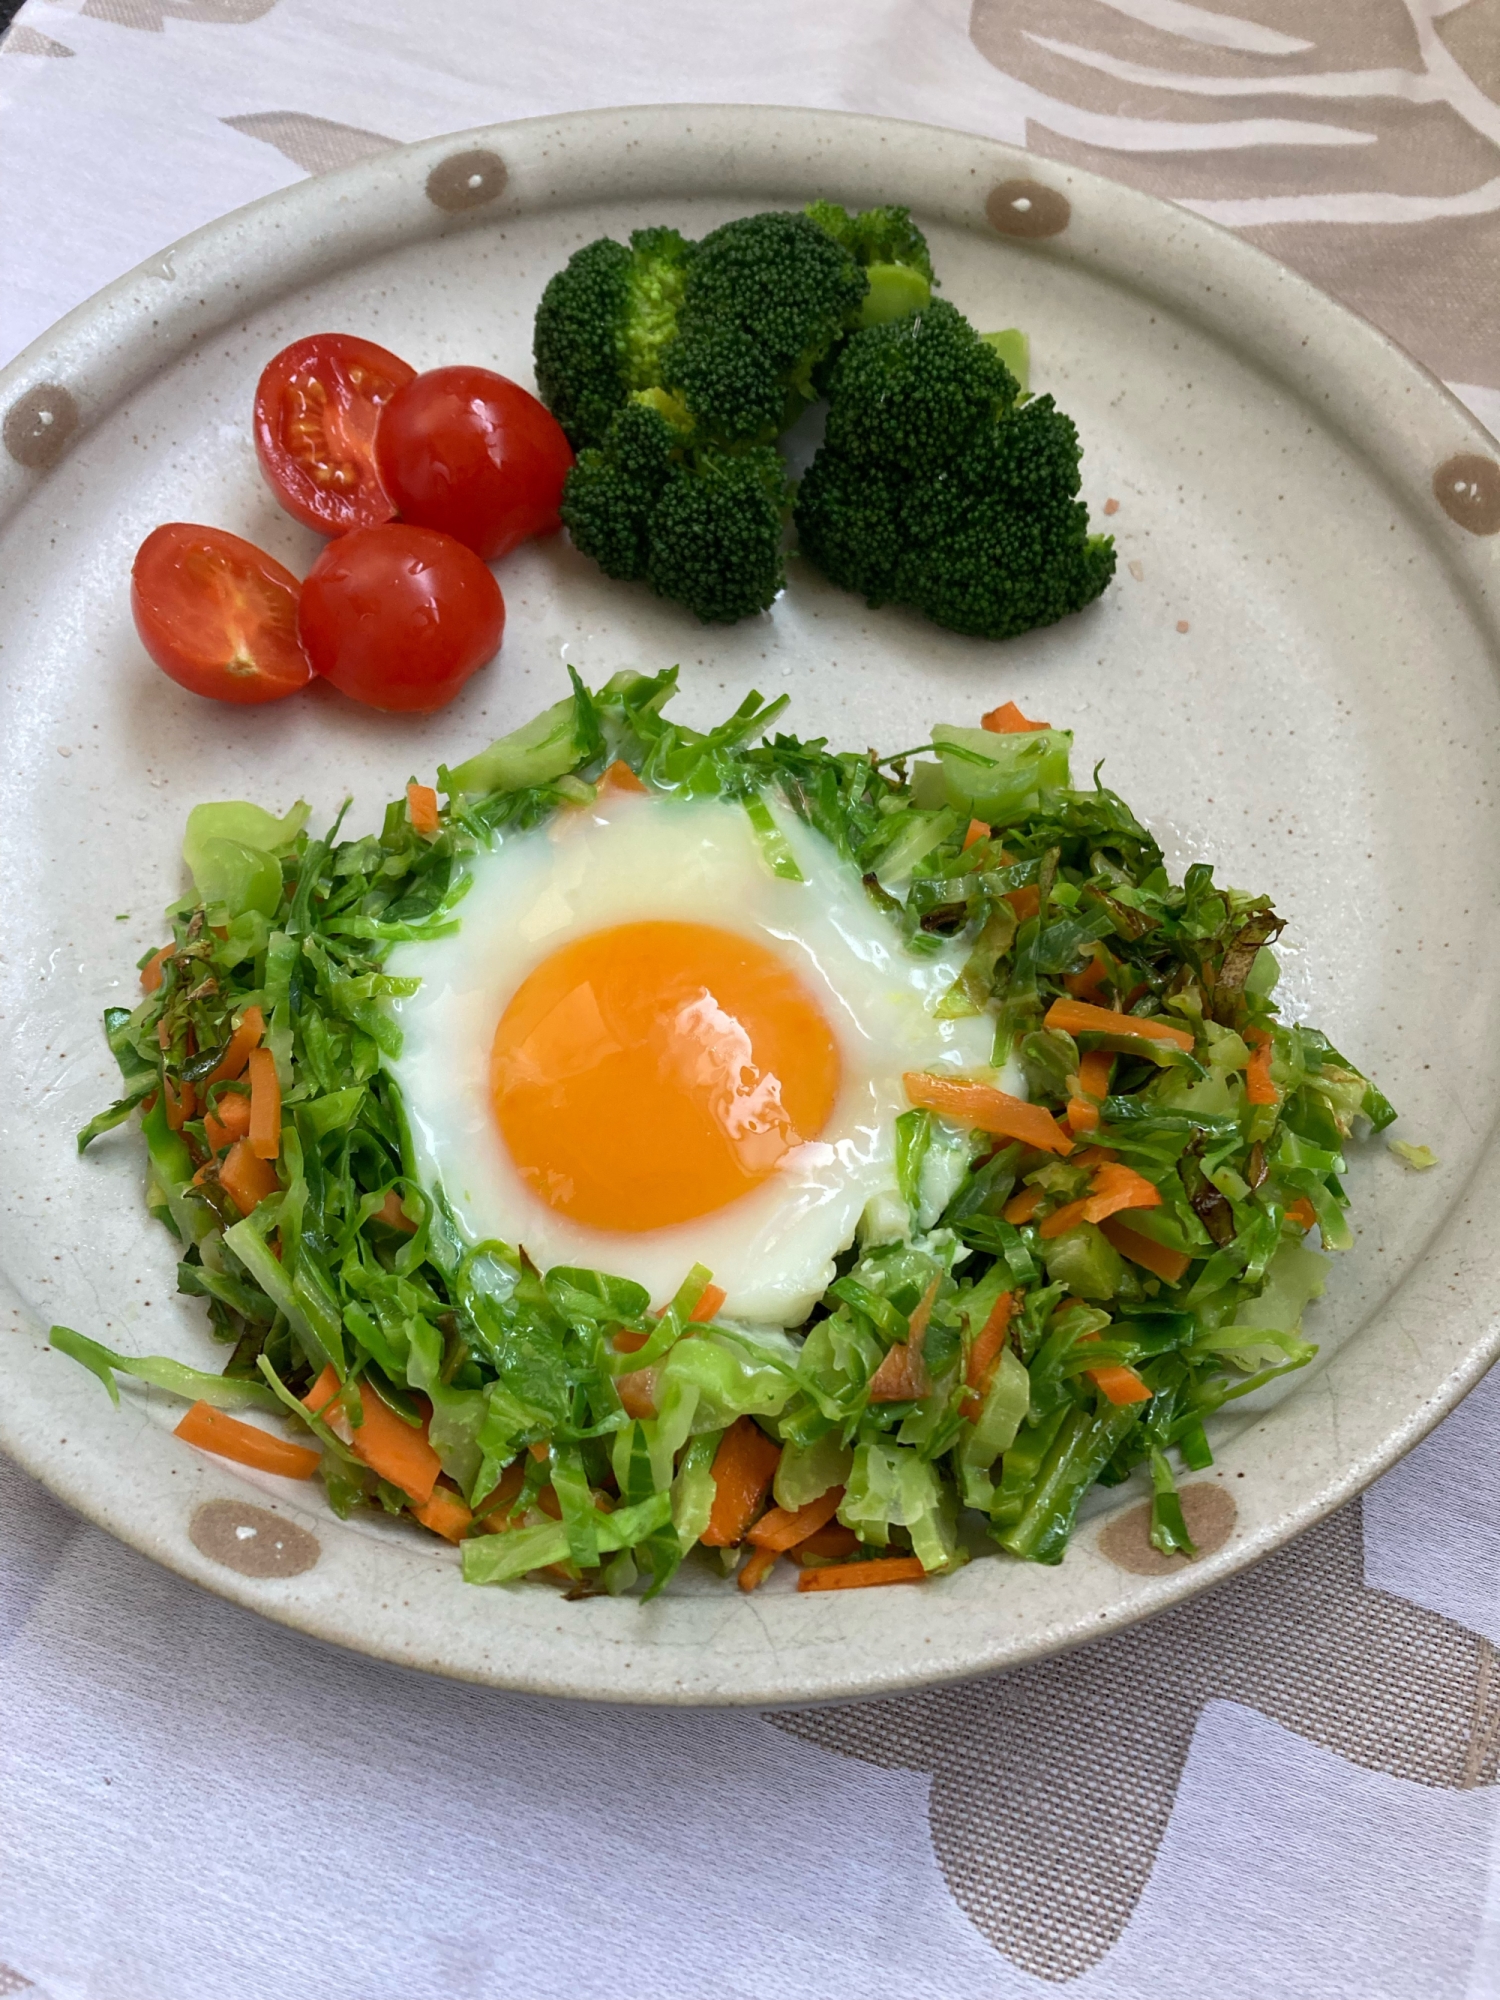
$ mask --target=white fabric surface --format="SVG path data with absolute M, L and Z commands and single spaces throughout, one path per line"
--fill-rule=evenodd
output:
M 923 1775 L 881 1771 L 793 1740 L 754 1715 L 595 1710 L 465 1688 L 362 1660 L 284 1631 L 183 1583 L 87 1527 L 0 1461 L 0 1959 L 59 2000 L 510 2000 L 862 2000 L 879 1990 L 923 2000 L 1036 2000 L 1059 1989 L 1018 1972 L 974 1930 L 949 1896 L 931 1853 Z M 1498 1822 L 1494 1790 L 1444 1791 L 1358 1769 L 1240 1706 L 1214 1701 L 1203 1711 L 1151 1882 L 1118 1947 L 1065 1991 L 1086 2000 L 1477 2000 L 1500 1992 L 1500 1882 L 1490 1853 Z M 1444 1493 L 1459 1485 L 1500 1502 L 1493 1438 L 1500 1425 L 1500 1383 L 1475 1392 L 1489 1433 L 1440 1434 L 1410 1458 L 1370 1540 L 1370 1570 L 1432 1551 Z
M 217 1602 L 81 1525 L 12 1468 L 0 1463 L 0 1964 L 53 2000 L 692 2000 L 861 2000 L 879 1990 L 918 2000 L 1003 2000 L 1058 1990 L 1019 1972 L 973 1928 L 951 1897 L 932 1853 L 923 1775 L 879 1770 L 796 1741 L 755 1716 L 594 1711 L 449 1685 L 338 1653 Z M 1037 94 L 976 57 L 962 0 L 655 0 L 651 6 L 558 0 L 544 12 L 501 0 L 160 0 L 158 27 L 127 25 L 91 0 L 30 0 L 22 24 L 58 53 L 8 53 L 0 66 L 0 206 L 5 238 L 0 355 L 10 355 L 81 298 L 188 229 L 301 176 L 292 159 L 223 121 L 288 110 L 401 141 L 491 120 L 625 101 L 734 100 L 839 106 L 958 125 L 1019 142 Z M 1357 1769 L 1248 1710 L 1216 1701 L 1203 1712 L 1151 1882 L 1119 1945 L 1066 1991 L 1104 2000 L 1472 2000 L 1500 1993 L 1500 1855 L 1494 1790 L 1444 1791 Z M 1491 1382 L 1367 1501 L 1367 1579 L 1500 1640 L 1500 1382 Z M 1121 11 L 1153 16 L 1175 0 L 1115 0 Z

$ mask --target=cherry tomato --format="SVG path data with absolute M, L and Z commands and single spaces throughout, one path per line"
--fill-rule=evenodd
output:
M 427 712 L 443 706 L 498 648 L 504 627 L 505 605 L 493 575 L 472 551 L 451 537 L 423 527 L 394 524 L 356 530 L 327 546 L 303 584 L 298 629 L 312 668 L 350 697 L 381 710 Z
M 237 704 L 257 704 L 281 699 L 302 689 L 313 675 L 297 633 L 299 586 L 295 577 L 273 558 L 241 538 L 214 528 L 172 522 L 155 529 L 141 545 L 132 568 L 131 607 L 137 631 L 149 656 L 175 682 L 201 695 Z
M 261 467 L 279 503 L 304 524 L 327 536 L 389 521 L 395 510 L 376 473 L 372 451 L 376 425 L 383 406 L 414 377 L 414 369 L 387 350 L 354 335 L 325 333 L 298 340 L 277 354 L 261 374 L 254 405 L 254 435 Z
M 508 378 L 480 367 L 454 366 L 423 373 L 397 391 L 382 411 L 375 439 L 375 458 L 381 481 L 404 519 L 451 534 L 489 562 L 528 538 L 558 530 L 562 484 L 574 456 L 560 425 L 537 399 Z

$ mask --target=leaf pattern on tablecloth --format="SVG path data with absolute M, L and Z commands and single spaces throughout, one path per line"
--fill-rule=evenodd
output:
M 294 111 L 270 111 L 222 118 L 220 122 L 245 135 L 268 144 L 311 175 L 337 170 L 397 147 L 401 142 L 372 131 Z
M 1098 1962 L 1120 1937 L 1151 1874 L 1202 1706 L 1213 1698 L 1235 1701 L 1364 1768 L 1434 1787 L 1460 1789 L 1495 1783 L 1500 1752 L 1500 1673 L 1490 1641 L 1448 1619 L 1364 1584 L 1362 1514 L 1357 1502 L 1227 1583 L 1114 1637 L 1003 1676 L 863 1704 L 775 1714 L 768 1719 L 797 1737 L 880 1766 L 931 1771 L 930 1824 L 935 1854 L 950 1891 L 980 1932 L 1024 1971 L 1051 1982 L 1073 1979 Z
M 1027 120 L 1027 145 L 1036 152 L 1174 198 L 1231 227 L 1383 327 L 1447 380 L 1500 386 L 1500 0 L 1470 0 L 1434 21 L 1431 0 L 1248 0 L 1243 15 L 1170 0 L 973 0 L 970 36 L 985 59 L 1051 101 Z
M 276 0 L 85 0 L 79 11 L 85 16 L 132 28 L 163 33 L 166 19 L 175 19 L 217 25 L 243 25 L 260 19 L 276 5 Z
M 72 57 L 76 52 L 60 42 L 54 40 L 27 24 L 17 23 L 0 38 L 0 54 L 48 57 Z M 6 1989 L 0 1984 L 0 1995 Z

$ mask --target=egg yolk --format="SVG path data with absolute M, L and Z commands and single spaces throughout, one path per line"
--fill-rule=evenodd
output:
M 620 925 L 570 941 L 534 970 L 504 1010 L 492 1044 L 491 1091 L 502 1138 L 523 1181 L 549 1207 L 594 1228 L 632 1233 L 657 1229 L 721 1209 L 767 1179 L 789 1151 L 820 1133 L 832 1110 L 842 1078 L 839 1049 L 827 1019 L 794 972 L 769 949 L 743 936 L 708 925 L 655 921 Z

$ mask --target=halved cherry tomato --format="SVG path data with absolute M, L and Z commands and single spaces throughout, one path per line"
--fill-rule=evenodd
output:
M 382 412 L 375 436 L 375 458 L 381 481 L 404 519 L 451 534 L 489 562 L 524 540 L 559 529 L 562 484 L 574 455 L 558 422 L 535 397 L 509 379 L 481 367 L 453 366 L 422 373 L 394 394 Z
M 253 429 L 260 465 L 278 501 L 302 523 L 327 536 L 390 520 L 395 510 L 381 485 L 373 460 L 373 440 L 381 408 L 414 377 L 415 370 L 387 350 L 351 334 L 323 333 L 298 340 L 277 354 L 263 371 L 256 392 Z
M 491 573 L 473 552 L 451 537 L 426 528 L 394 524 L 355 530 L 327 547 L 303 583 L 298 630 L 312 668 L 352 698 L 382 710 L 427 712 L 444 705 L 499 646 L 506 615 L 502 595 Z
M 200 695 L 238 704 L 258 704 L 280 699 L 301 690 L 313 675 L 297 633 L 299 586 L 295 577 L 265 552 L 224 530 L 173 522 L 155 529 L 139 548 L 132 569 L 131 604 L 136 630 L 153 661 L 174 681 Z

